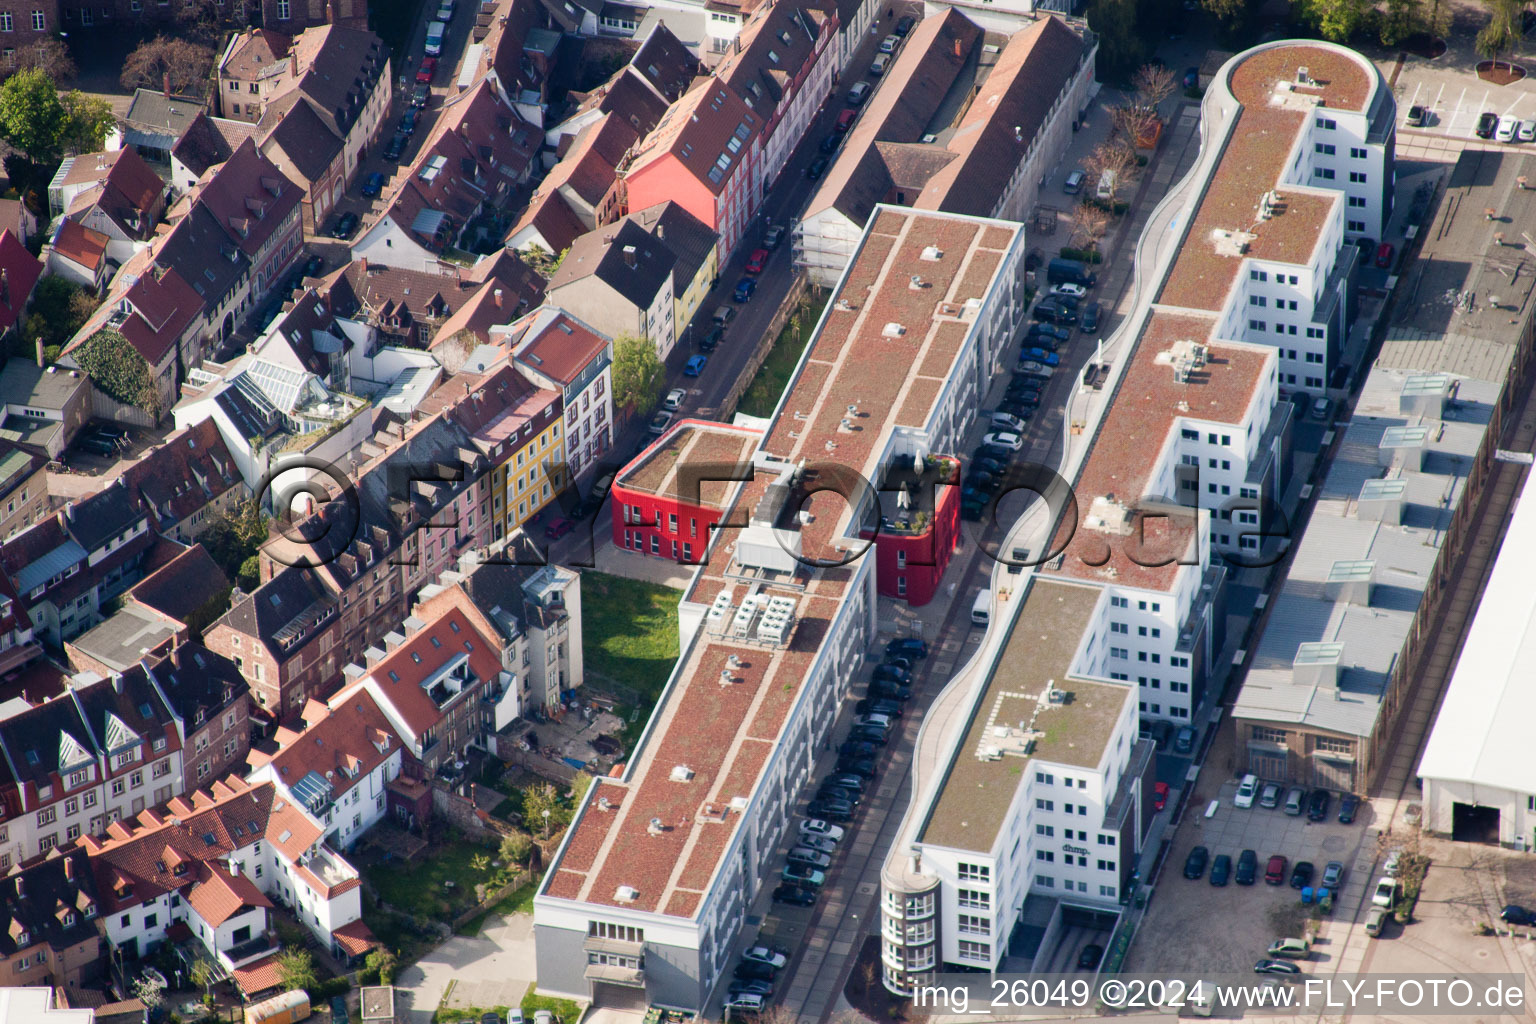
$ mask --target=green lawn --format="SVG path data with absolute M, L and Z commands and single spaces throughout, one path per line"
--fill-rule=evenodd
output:
M 767 417 L 773 413 L 819 320 L 830 293 L 819 289 L 807 290 L 803 302 L 797 339 L 793 321 L 786 324 L 762 365 L 744 393 L 736 410 L 748 416 Z
M 476 883 L 501 884 L 506 875 L 502 869 L 477 870 L 471 862 L 476 855 L 484 855 L 491 860 L 496 860 L 496 849 L 456 837 L 435 845 L 414 861 L 407 863 L 396 860 L 388 863 L 372 861 L 361 867 L 367 878 L 391 907 L 414 916 L 441 921 L 465 910 L 476 902 L 475 887 Z M 445 889 L 444 882 L 452 880 L 453 887 Z
M 596 572 L 583 572 L 581 591 L 585 664 L 587 669 L 641 692 L 653 703 L 665 686 L 679 653 L 679 640 L 677 603 L 683 594 L 676 589 Z

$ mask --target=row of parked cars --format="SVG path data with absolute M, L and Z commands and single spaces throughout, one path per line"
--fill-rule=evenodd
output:
M 773 993 L 778 972 L 786 966 L 791 952 L 787 947 L 765 941 L 759 936 L 758 942 L 744 951 L 734 970 L 727 990 L 726 1005 L 732 1012 L 754 1014 L 762 1010 Z
M 1252 808 L 1256 801 L 1261 808 L 1275 809 L 1283 805 L 1286 815 L 1298 816 L 1305 812 L 1309 820 L 1319 822 L 1327 820 L 1332 798 L 1330 792 L 1324 789 L 1313 789 L 1309 795 L 1303 787 L 1291 787 L 1286 791 L 1277 783 L 1265 783 L 1252 773 L 1241 778 L 1233 803 L 1237 808 Z M 1346 793 L 1340 798 L 1338 821 L 1343 824 L 1353 823 L 1361 801 L 1355 794 Z
M 1257 852 L 1249 848 L 1241 851 L 1235 863 L 1230 855 L 1222 854 L 1212 859 L 1209 850 L 1204 846 L 1196 846 L 1189 853 L 1184 864 L 1184 878 L 1195 881 L 1204 876 L 1208 864 L 1210 868 L 1209 883 L 1222 888 L 1232 881 L 1239 885 L 1253 885 L 1257 882 L 1259 862 Z M 1314 864 L 1309 861 L 1297 861 L 1289 873 L 1289 887 L 1299 890 L 1311 886 L 1317 876 Z M 1285 855 L 1271 855 L 1265 865 L 1263 878 L 1266 884 L 1278 886 L 1287 883 L 1287 862 Z M 1335 893 L 1342 885 L 1345 869 L 1341 861 L 1329 861 L 1325 866 L 1317 887 Z

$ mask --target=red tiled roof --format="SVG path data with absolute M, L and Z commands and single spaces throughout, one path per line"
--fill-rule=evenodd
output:
M 576 380 L 584 369 L 606 349 L 612 340 L 579 319 L 561 311 L 539 310 L 531 313 L 512 325 L 512 336 L 517 351 L 516 362 L 528 365 L 541 375 L 564 384 L 569 384 Z
M 259 994 L 278 987 L 281 983 L 281 971 L 277 952 L 257 961 L 235 969 L 232 973 L 235 982 L 247 997 L 253 997 Z
M 331 934 L 334 941 L 350 956 L 362 955 L 381 944 L 361 918 L 333 930 Z
M 279 729 L 281 749 L 270 758 L 270 767 L 276 778 L 290 788 L 311 772 L 329 779 L 337 800 L 402 747 L 401 742 L 371 694 L 365 690 L 353 689 L 341 697 L 332 709 L 313 701 L 317 721 L 306 707 L 306 716 L 313 723 L 299 733 Z
M 285 176 L 271 160 L 261 154 L 253 139 L 244 139 L 226 162 L 211 169 L 190 193 L 189 200 L 203 204 L 236 245 L 249 256 L 254 256 L 299 204 L 303 194 L 300 187 Z
M 483 681 L 494 681 L 501 669 L 496 640 L 482 633 L 462 610 L 453 608 L 425 626 L 387 657 L 372 667 L 368 674 L 402 720 L 419 736 L 439 722 L 443 714 L 421 684 L 456 656 L 467 655 L 472 672 Z
M 8 329 L 18 320 L 44 267 L 7 228 L 0 232 L 0 331 Z
M 209 925 L 216 928 L 247 908 L 271 908 L 272 904 L 253 882 L 242 874 L 233 873 L 221 864 L 199 866 L 200 877 L 187 892 L 186 899 L 191 909 Z
M 76 221 L 65 219 L 62 224 L 53 242 L 54 251 L 94 273 L 103 258 L 110 239 L 105 234 L 85 226 Z
M 672 107 L 653 131 L 640 143 L 627 173 L 633 177 L 669 153 L 702 185 L 716 195 L 722 193 L 731 177 L 741 166 L 749 150 L 749 144 L 733 155 L 726 145 L 740 127 L 749 139 L 761 131 L 764 120 L 751 110 L 734 91 L 713 77 L 704 77 L 697 80 L 688 93 Z M 715 182 L 708 174 L 722 155 L 730 156 L 730 169 Z

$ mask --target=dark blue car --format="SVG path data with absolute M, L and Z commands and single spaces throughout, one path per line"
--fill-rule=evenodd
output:
M 743 277 L 738 283 L 735 289 L 734 296 L 734 300 L 739 303 L 745 303 L 750 299 L 756 288 L 757 282 L 754 278 L 748 277 Z
M 380 195 L 385 180 L 383 174 L 379 172 L 372 172 L 366 178 L 361 188 L 361 194 L 365 197 L 376 197 Z
M 698 354 L 689 358 L 685 364 L 683 371 L 684 375 L 690 377 L 699 377 L 707 363 L 708 356 Z

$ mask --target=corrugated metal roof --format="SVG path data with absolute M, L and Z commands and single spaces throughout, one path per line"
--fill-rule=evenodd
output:
M 84 561 L 87 553 L 83 547 L 73 540 L 69 540 L 21 569 L 16 576 L 17 589 L 23 595 L 46 582 L 72 565 Z

